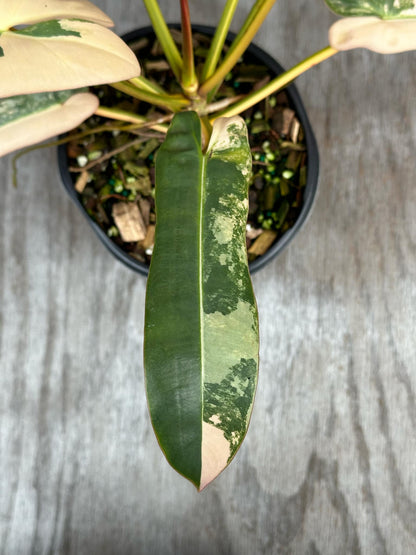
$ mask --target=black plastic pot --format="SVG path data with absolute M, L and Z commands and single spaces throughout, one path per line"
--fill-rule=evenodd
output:
M 316 140 L 302 102 L 296 87 L 292 84 L 285 89 L 291 106 L 304 129 L 308 159 L 307 181 L 304 192 L 302 209 L 294 225 L 279 238 L 266 253 L 249 264 L 251 274 L 258 270 L 283 251 L 285 247 L 289 244 L 305 223 L 311 211 L 317 190 L 319 171 L 319 155 Z M 113 255 L 131 269 L 144 275 L 148 275 L 148 265 L 132 257 L 110 239 L 102 228 L 90 218 L 79 199 L 68 168 L 66 145 L 60 145 L 58 149 L 58 163 L 63 184 L 69 195 L 87 219 L 92 228 L 102 242 Z M 250 55 L 254 56 L 274 74 L 278 75 L 284 71 L 278 62 L 258 47 L 252 44 L 247 50 Z M 153 34 L 153 29 L 149 26 L 127 33 L 121 38 L 128 43 Z M 216 30 L 212 27 L 195 25 L 193 31 L 212 36 Z M 230 33 L 228 38 L 231 42 L 235 35 Z M 180 26 L 172 25 L 171 27 L 177 28 Z

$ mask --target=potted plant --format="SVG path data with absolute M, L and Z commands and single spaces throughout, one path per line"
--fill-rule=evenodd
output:
M 0 68 L 2 72 L 0 115 L 0 149 L 4 153 L 69 129 L 94 112 L 121 119 L 139 127 L 159 127 L 166 122 L 150 120 L 133 113 L 98 105 L 98 100 L 91 93 L 79 92 L 80 87 L 107 81 L 133 96 L 170 109 L 174 115 L 156 160 L 156 236 L 146 295 L 145 362 L 147 396 L 153 425 L 161 447 L 170 463 L 200 490 L 219 474 L 233 458 L 246 433 L 255 394 L 258 363 L 258 329 L 257 310 L 249 275 L 245 245 L 248 182 L 251 170 L 251 156 L 245 122 L 239 115 L 245 109 L 281 89 L 306 70 L 344 49 L 364 47 L 384 53 L 416 49 L 416 9 L 414 0 L 395 1 L 327 0 L 329 7 L 344 17 L 330 29 L 330 45 L 252 92 L 212 112 L 208 108 L 214 91 L 246 49 L 274 2 L 270 0 L 257 0 L 224 58 L 221 51 L 237 2 L 228 0 L 201 73 L 195 71 L 188 4 L 186 0 L 180 1 L 182 20 L 182 54 L 176 47 L 155 0 L 144 0 L 157 36 L 181 88 L 177 94 L 167 93 L 157 84 L 139 76 L 138 66 L 128 50 L 103 28 L 110 21 L 88 2 L 49 1 L 47 5 L 37 0 L 19 2 L 20 9 L 13 10 L 1 0 Z M 40 80 L 35 71 L 18 74 L 15 68 L 27 68 L 28 47 L 42 70 L 45 43 L 54 47 L 45 76 Z M 107 72 L 101 71 L 103 60 L 117 52 L 118 59 Z M 83 54 L 91 46 L 102 56 L 91 64 Z M 70 73 L 62 72 L 62 59 L 74 68 Z M 58 78 L 47 82 L 55 67 Z M 114 41 L 110 52 L 106 51 L 107 40 Z
M 64 187 L 104 246 L 119 260 L 135 271 L 147 275 L 152 252 L 155 216 L 154 205 L 154 162 L 158 147 L 163 141 L 167 124 L 159 130 L 133 127 L 132 131 L 121 129 L 116 134 L 108 133 L 91 134 L 99 125 L 113 129 L 114 121 L 94 115 L 74 132 L 74 140 L 58 145 L 59 169 Z M 297 89 L 293 83 L 282 92 L 270 96 L 241 114 L 246 121 L 253 161 L 249 191 L 249 211 L 247 223 L 246 240 L 251 274 L 263 267 L 289 244 L 307 219 L 313 204 L 318 185 L 319 159 L 315 137 Z M 250 44 L 242 57 L 228 74 L 212 99 L 211 106 L 225 106 L 248 92 L 260 82 L 264 83 L 285 71 L 276 61 L 254 44 Z M 142 64 L 147 78 L 163 86 L 167 92 L 176 93 L 178 86 L 164 57 L 151 25 L 128 33 L 122 37 L 131 47 Z M 156 109 L 151 104 L 137 100 L 111 87 L 93 87 L 102 105 L 118 108 L 151 119 Z M 213 27 L 192 25 L 195 68 L 202 68 L 215 31 Z M 180 25 L 169 25 L 173 39 L 179 49 L 181 40 Z M 229 47 L 236 36 L 228 32 L 225 48 Z M 172 117 L 167 111 L 163 119 Z

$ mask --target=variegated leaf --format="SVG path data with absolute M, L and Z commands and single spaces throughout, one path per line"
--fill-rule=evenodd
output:
M 416 17 L 416 0 L 325 0 L 326 4 L 336 13 L 343 16 L 376 16 L 383 19 L 408 18 Z
M 384 54 L 392 54 L 416 49 L 416 20 L 382 20 L 376 17 L 353 17 L 342 19 L 334 23 L 329 30 L 329 39 L 330 45 L 338 50 L 348 50 L 356 48 L 366 48 L 373 51 Z
M 63 91 L 56 93 L 41 93 L 33 95 L 24 95 L 0 100 L 0 157 L 23 147 L 31 145 L 72 129 L 94 113 L 99 103 L 97 96 L 89 93 L 76 91 Z
M 217 119 L 206 154 L 201 151 L 201 128 L 198 116 L 192 112 L 176 114 L 156 161 L 156 201 L 157 219 L 156 238 L 147 287 L 145 334 L 145 366 L 148 402 L 153 425 L 160 445 L 172 466 L 201 490 L 225 468 L 234 456 L 246 433 L 256 388 L 258 361 L 258 324 L 257 311 L 248 269 L 245 239 L 248 185 L 251 168 L 251 156 L 244 121 L 238 117 Z
M 0 0 L 0 32 L 8 30 L 17 25 L 29 25 L 53 19 L 65 19 L 67 18 L 84 20 L 108 27 L 113 26 L 113 22 L 105 13 L 92 3 L 86 0 Z
M 61 19 L 37 23 L 19 30 L 5 30 L 0 35 L 0 98 L 3 97 L 47 91 L 56 91 L 124 80 L 137 76 L 140 72 L 139 64 L 134 54 L 120 38 L 107 28 L 90 22 L 68 19 Z

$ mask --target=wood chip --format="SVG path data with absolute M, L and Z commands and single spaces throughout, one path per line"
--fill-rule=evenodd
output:
M 264 230 L 261 234 L 251 246 L 247 252 L 256 256 L 260 256 L 264 254 L 269 248 L 277 237 L 277 232 L 270 230 Z
M 68 143 L 67 148 L 67 154 L 69 158 L 75 159 L 84 152 L 83 148 L 77 143 L 73 141 L 72 141 Z
M 287 107 L 281 109 L 277 109 L 273 117 L 273 128 L 282 135 L 286 136 L 290 134 L 292 123 L 295 117 L 295 112 L 291 109 Z
M 104 208 L 101 203 L 97 203 L 96 208 L 98 217 L 98 221 L 104 222 L 105 224 L 110 225 L 110 221 L 108 217 Z
M 76 181 L 74 186 L 76 191 L 81 194 L 84 190 L 86 185 L 87 185 L 89 177 L 89 173 L 86 171 L 82 171 L 78 177 Z
M 171 35 L 175 42 L 177 42 L 180 44 L 182 44 L 183 38 L 182 32 L 178 29 L 170 29 L 170 31 Z
M 113 218 L 122 238 L 126 242 L 135 242 L 143 240 L 146 236 L 146 228 L 137 204 L 126 202 L 121 202 L 113 205 L 112 212 Z
M 146 236 L 142 243 L 142 246 L 145 250 L 149 248 L 153 247 L 154 243 L 155 231 L 155 225 L 149 225 Z
M 290 133 L 290 135 L 292 142 L 296 144 L 298 142 L 299 138 L 299 134 L 301 129 L 301 125 L 297 118 L 294 118 L 292 122 Z
M 265 76 L 264 78 L 260 80 L 256 80 L 254 85 L 253 86 L 253 91 L 259 90 L 260 89 L 267 84 L 270 80 L 270 76 Z
M 285 91 L 280 91 L 276 96 L 276 105 L 285 106 L 287 107 L 289 103 L 288 98 L 288 97 Z
M 150 216 L 151 206 L 150 202 L 146 199 L 144 198 L 140 198 L 139 201 L 139 206 L 141 214 L 142 215 L 145 226 L 148 227 L 150 222 Z
M 286 164 L 286 168 L 292 170 L 296 171 L 301 161 L 302 153 L 298 151 L 292 150 L 291 150 L 288 156 Z
M 129 41 L 129 46 L 131 50 L 136 53 L 141 50 L 147 47 L 149 43 L 149 39 L 144 37 L 144 38 L 139 39 L 130 43 Z
M 149 71 L 166 71 L 170 69 L 170 67 L 168 63 L 164 60 L 154 60 L 156 61 L 152 61 L 146 62 L 146 70 Z

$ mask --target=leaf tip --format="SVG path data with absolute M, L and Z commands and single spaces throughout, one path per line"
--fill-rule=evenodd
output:
M 224 432 L 212 423 L 203 422 L 202 433 L 202 444 L 201 475 L 198 491 L 201 491 L 219 475 L 227 467 L 231 453 L 230 445 L 224 434 Z

